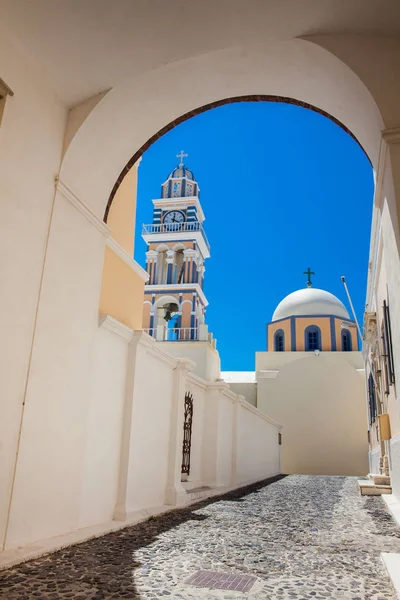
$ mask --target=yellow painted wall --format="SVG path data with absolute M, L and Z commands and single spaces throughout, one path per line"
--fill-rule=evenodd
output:
M 132 257 L 134 249 L 134 233 L 136 214 L 137 181 L 138 179 L 137 167 L 135 164 L 128 172 L 121 183 L 112 202 L 107 221 L 108 226 L 111 228 L 112 236 L 125 251 Z
M 305 351 L 305 343 L 304 334 L 307 327 L 311 325 L 315 325 L 320 328 L 321 332 L 322 351 L 331 351 L 331 342 L 330 321 L 330 317 L 318 317 L 302 318 L 296 317 L 296 351 Z
M 331 326 L 329 317 L 295 317 L 296 344 L 296 351 L 305 351 L 305 343 L 304 334 L 306 328 L 311 325 L 317 325 L 321 330 L 322 346 L 323 351 L 332 351 L 331 338 Z M 282 329 L 285 335 L 285 352 L 291 351 L 291 335 L 290 318 L 284 320 L 268 324 L 268 350 L 274 352 L 274 335 L 277 330 Z M 344 320 L 335 317 L 336 347 L 337 351 L 342 351 L 341 333 L 342 331 L 341 324 Z M 355 327 L 348 327 L 352 337 L 352 346 L 353 350 L 357 350 L 357 331 Z
M 342 351 L 342 336 L 341 338 L 342 329 L 341 324 L 347 321 L 343 319 L 335 318 L 335 323 L 336 343 L 337 351 Z M 357 332 L 356 328 L 348 326 L 348 330 L 350 331 L 352 340 L 352 351 L 356 351 L 358 347 Z
M 354 351 L 358 350 L 358 337 L 357 330 L 354 326 L 353 328 L 350 328 L 350 330 L 352 338 L 352 350 Z
M 183 328 L 190 328 L 191 326 L 191 311 L 192 305 L 188 303 L 184 303 L 182 307 L 181 326 Z
M 176 241 L 168 242 L 151 242 L 148 247 L 149 250 L 157 250 L 157 248 L 161 245 L 165 246 L 172 250 L 174 246 L 178 243 L 180 243 L 181 242 L 174 240 Z M 195 243 L 186 241 L 181 243 L 188 249 L 192 249 L 194 248 L 194 244 Z
M 165 291 L 161 292 L 154 293 L 154 300 L 156 304 L 157 300 L 167 295 L 167 296 L 171 296 L 176 297 L 178 302 L 180 294 L 173 293 L 173 294 L 169 293 L 167 286 L 169 286 L 172 284 L 166 284 L 165 283 L 166 287 Z M 182 301 L 186 300 L 190 300 L 191 303 L 193 298 L 193 293 L 191 292 L 184 292 L 186 293 L 182 293 Z M 144 296 L 144 300 L 146 300 L 151 301 L 151 297 L 153 293 L 151 294 L 147 294 Z
M 100 298 L 99 313 L 108 314 L 129 327 L 135 330 L 142 329 L 143 306 L 144 284 L 143 279 L 122 260 L 113 250 L 106 246 L 105 251 L 101 292 Z
M 108 314 L 133 329 L 138 330 L 142 328 L 143 316 L 143 304 L 144 282 L 140 276 L 119 256 L 106 245 L 104 258 L 103 275 L 99 308 L 100 313 Z M 112 237 L 132 259 L 134 248 L 134 233 L 136 213 L 137 181 L 137 165 L 133 165 L 121 183 L 116 193 L 109 212 L 107 223 L 111 230 Z
M 290 319 L 280 321 L 268 324 L 268 350 L 272 352 L 275 351 L 274 346 L 274 336 L 276 331 L 280 329 L 284 331 L 284 342 L 285 352 L 291 351 L 291 340 Z
M 147 301 L 143 306 L 143 328 L 147 329 L 150 328 L 150 321 L 151 303 L 150 305 Z

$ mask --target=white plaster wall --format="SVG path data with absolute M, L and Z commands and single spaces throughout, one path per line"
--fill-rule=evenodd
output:
M 280 465 L 280 447 L 278 443 L 278 433 L 281 429 L 280 424 L 273 421 L 260 411 L 246 402 L 244 398 L 237 395 L 230 390 L 227 384 L 221 383 L 208 384 L 204 425 L 203 464 L 204 484 L 219 487 L 241 485 L 269 477 L 281 472 Z
M 174 383 L 173 377 L 174 367 L 174 361 L 160 351 L 151 349 L 140 337 L 145 334 L 135 333 L 139 338 L 136 348 L 135 364 L 129 366 L 134 369 L 134 377 L 132 398 L 126 400 L 132 403 L 132 413 L 129 446 L 129 459 L 126 510 L 128 514 L 144 508 L 162 506 L 165 502 L 165 492 L 167 484 L 168 462 L 168 454 L 170 437 L 172 396 Z M 156 346 L 156 342 L 149 344 Z
M 370 263 L 367 294 L 367 310 L 376 311 L 378 334 L 379 336 L 383 317 L 383 300 L 389 300 L 395 372 L 396 382 L 400 377 L 400 324 L 397 316 L 400 310 L 399 290 L 400 286 L 399 235 L 398 225 L 399 203 L 396 199 L 396 190 L 399 196 L 400 186 L 398 179 L 393 183 L 393 174 L 398 177 L 400 170 L 400 136 L 396 136 L 390 143 L 383 142 L 382 146 L 381 159 L 377 175 L 377 183 L 374 201 L 375 205 L 375 212 L 371 240 L 370 255 L 369 259 Z M 400 433 L 400 398 L 395 385 L 390 385 L 389 394 L 384 396 L 384 410 L 389 413 L 392 439 L 390 443 L 390 474 L 393 485 L 400 495 L 400 461 L 398 457 L 398 441 Z M 375 472 L 378 472 L 380 448 L 375 435 L 371 435 L 372 442 L 371 449 L 378 458 L 374 465 Z M 366 405 L 368 400 L 366 395 Z
M 98 328 L 98 309 L 105 242 L 104 233 L 88 219 L 68 200 L 57 191 L 48 245 L 29 378 L 6 547 L 21 545 L 75 530 L 80 524 L 80 501 L 83 483 L 84 461 L 92 382 L 92 359 Z
M 394 495 L 400 498 L 400 435 L 399 435 L 391 439 L 390 444 L 390 465 L 391 469 L 390 473 L 391 477 L 392 491 Z M 374 472 L 379 472 L 378 470 Z
M 161 345 L 142 332 L 133 332 L 108 316 L 85 331 L 82 323 L 69 322 L 71 343 L 54 348 L 54 358 L 44 379 L 40 348 L 35 359 L 39 380 L 32 378 L 30 384 L 37 386 L 36 394 L 26 408 L 14 496 L 12 506 L 7 549 L 94 525 L 105 524 L 113 518 L 123 519 L 131 514 L 165 505 L 168 491 L 174 485 L 179 497 L 175 496 L 177 504 L 184 504 L 186 494 L 180 483 L 180 468 L 182 456 L 183 410 L 185 392 L 191 391 L 194 401 L 190 482 L 192 487 L 207 485 L 223 488 L 234 487 L 279 473 L 278 427 L 234 393 L 222 382 L 210 383 L 180 367 L 180 363 L 162 350 Z M 37 329 L 45 336 L 58 335 L 56 320 Z M 77 380 L 70 376 L 62 390 L 56 387 L 67 367 L 72 368 Z M 92 252 L 96 249 L 95 239 L 102 235 L 94 227 L 85 233 L 93 243 Z M 84 335 L 92 341 L 80 348 L 73 336 Z M 57 215 L 62 215 L 75 207 L 61 202 Z M 85 228 L 79 220 L 80 213 L 76 211 L 76 226 Z M 73 347 L 77 356 L 71 357 L 67 351 Z M 43 412 L 48 415 L 48 422 L 41 418 Z M 88 346 L 93 350 L 89 356 L 85 351 Z M 83 311 L 86 301 L 80 296 Z M 86 394 L 78 396 L 83 386 Z
M 66 110 L 21 50 L 8 36 L 7 32 L 0 30 L 0 75 L 14 92 L 14 96 L 7 99 L 0 130 L 0 206 L 1 300 L 0 323 L 2 334 L 2 343 L 0 353 L 0 364 L 2 387 L 0 408 L 0 549 L 3 544 L 16 453 L 22 406 L 24 398 L 43 262 L 54 194 L 54 178 L 60 165 Z
M 206 391 L 204 415 L 204 422 L 202 457 L 202 475 L 205 485 L 210 486 L 216 485 L 217 477 L 217 465 L 218 447 L 217 443 L 218 437 L 218 416 L 219 412 L 218 395 L 218 391 L 214 389 L 214 386 L 209 386 Z
M 229 382 L 229 388 L 236 394 L 243 396 L 247 402 L 251 405 L 255 407 L 257 406 L 257 384 L 254 382 Z
M 278 436 L 279 430 L 276 423 L 273 423 L 262 414 L 243 401 L 237 401 L 236 444 L 236 483 L 240 485 L 248 482 L 260 480 L 280 473 L 280 447 L 278 444 Z
M 108 329 L 106 320 L 96 333 L 93 362 L 91 368 L 92 378 L 83 471 L 83 479 L 79 528 L 112 520 L 117 500 L 121 441 L 127 365 L 128 337 Z
M 212 347 L 210 343 L 206 342 L 197 341 L 195 342 L 162 342 L 162 350 L 177 358 L 187 358 L 195 362 L 194 373 L 198 376 L 207 381 L 216 381 L 220 376 L 220 359 L 218 351 Z
M 313 353 L 306 352 L 270 353 L 257 353 L 257 380 L 258 393 L 257 404 L 258 408 L 283 425 L 282 458 L 282 472 L 289 473 L 332 475 L 365 475 L 368 470 L 367 420 L 365 401 L 365 387 L 363 371 L 356 371 L 363 366 L 361 352 L 322 352 L 317 356 Z
M 235 407 L 234 405 L 235 395 L 226 393 L 220 389 L 218 401 L 219 404 L 218 409 L 217 451 L 216 486 L 228 486 L 234 483 L 233 479 L 234 475 L 233 470 L 233 445 L 235 441 L 235 420 L 234 415 Z
M 381 211 L 381 220 L 382 260 L 378 268 L 376 296 L 376 304 L 377 314 L 382 316 L 383 299 L 389 299 L 391 322 L 391 327 L 396 380 L 400 381 L 400 323 L 397 317 L 400 313 L 400 274 L 399 241 L 395 226 L 399 214 L 396 205 L 391 175 L 391 167 L 389 162 L 386 168 L 383 191 L 384 195 L 383 204 Z M 391 419 L 392 436 L 400 434 L 400 398 L 398 394 L 396 399 L 395 388 L 391 387 L 390 396 L 387 400 Z M 400 180 L 400 144 L 396 144 L 396 155 L 391 152 L 391 163 L 395 162 Z M 379 267 L 383 272 L 379 278 Z M 400 181 L 398 185 L 400 193 Z M 400 205 L 400 198 L 397 204 Z
M 378 448 L 372 451 L 369 451 L 369 472 L 374 474 L 378 474 L 379 473 L 379 469 L 380 449 Z

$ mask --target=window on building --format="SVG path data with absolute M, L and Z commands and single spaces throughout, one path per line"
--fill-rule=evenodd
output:
M 369 420 L 370 426 L 376 419 L 377 415 L 377 411 L 376 392 L 374 379 L 372 373 L 370 373 L 368 379 L 368 385 L 369 407 Z
M 306 351 L 310 351 L 321 350 L 321 332 L 318 326 L 308 326 L 305 331 L 305 347 Z
M 388 303 L 384 299 L 383 304 L 383 309 L 382 338 L 382 355 L 384 360 L 385 380 L 385 389 L 386 393 L 389 393 L 389 386 L 395 383 L 394 365 L 393 348 L 392 344 L 391 323 Z
M 352 340 L 350 331 L 346 329 L 344 329 L 341 334 L 342 340 L 342 351 L 346 352 L 347 351 L 351 351 L 352 349 Z
M 174 182 L 173 187 L 173 197 L 180 197 L 180 192 L 181 184 L 177 182 Z
M 283 352 L 284 350 L 284 334 L 283 330 L 279 330 L 275 332 L 274 339 L 274 350 L 277 352 Z

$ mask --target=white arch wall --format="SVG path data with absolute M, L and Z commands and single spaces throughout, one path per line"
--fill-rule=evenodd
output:
M 400 122 L 398 69 L 400 65 L 400 46 L 397 40 L 367 36 L 337 35 L 318 35 L 300 39 L 226 49 L 185 59 L 145 73 L 108 92 L 80 128 L 66 153 L 61 170 L 61 178 L 90 208 L 101 220 L 110 193 L 123 167 L 135 153 L 158 131 L 187 112 L 222 99 L 250 95 L 271 95 L 292 98 L 311 105 L 329 114 L 345 125 L 357 139 L 370 158 L 380 185 L 375 201 L 376 210 L 383 215 L 380 225 L 384 233 L 386 261 L 389 265 L 388 285 L 394 314 L 400 313 L 400 285 L 398 208 L 395 195 L 396 187 L 400 198 L 400 153 L 397 149 L 400 138 L 397 128 Z M 393 338 L 400 366 L 400 326 L 393 325 Z M 393 128 L 390 147 L 386 148 L 382 133 L 385 128 Z M 108 141 L 105 145 L 98 143 L 99 136 Z
M 386 37 L 366 35 L 351 35 L 315 34 L 304 38 L 324 48 L 342 61 L 362 80 L 376 103 L 383 118 L 386 128 L 398 127 L 399 122 L 399 109 L 400 81 L 397 75 L 400 70 L 400 39 L 396 37 Z
M 120 87 L 109 92 L 94 109 L 75 136 L 65 156 L 61 170 L 61 178 L 91 209 L 99 218 L 103 216 L 108 197 L 121 170 L 135 152 L 156 132 L 185 113 L 212 102 L 235 96 L 269 94 L 289 97 L 311 104 L 335 117 L 350 129 L 367 152 L 373 164 L 377 166 L 381 131 L 383 122 L 373 99 L 362 82 L 344 63 L 327 51 L 310 42 L 299 39 L 273 44 L 230 49 L 177 62 L 127 81 Z

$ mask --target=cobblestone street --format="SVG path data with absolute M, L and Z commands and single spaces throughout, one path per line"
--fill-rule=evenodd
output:
M 172 599 L 267 599 L 292 600 L 311 599 L 394 600 L 396 596 L 380 558 L 380 552 L 400 552 L 400 532 L 380 497 L 360 497 L 356 478 L 331 477 L 289 476 L 277 481 L 264 483 L 152 519 L 146 522 L 29 562 L 0 573 L 0 598 L 10 600 L 81 598 L 87 600 L 115 598 Z M 195 586 L 187 581 L 198 571 L 248 575 L 254 577 L 246 583 L 251 588 L 244 592 Z

